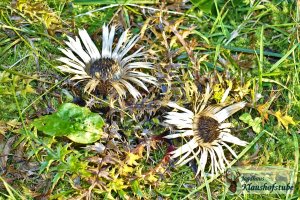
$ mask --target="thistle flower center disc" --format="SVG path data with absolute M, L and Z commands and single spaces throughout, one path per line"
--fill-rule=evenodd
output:
M 219 139 L 218 138 L 220 134 L 218 121 L 213 118 L 206 116 L 196 116 L 194 120 L 193 126 L 193 130 L 196 134 L 195 135 L 199 142 L 204 143 L 211 143 L 217 139 Z
M 114 59 L 108 58 L 100 58 L 92 63 L 88 71 L 86 72 L 93 78 L 95 78 L 100 79 L 104 81 L 108 80 L 112 80 L 118 78 L 118 73 L 120 70 L 120 68 L 118 64 Z

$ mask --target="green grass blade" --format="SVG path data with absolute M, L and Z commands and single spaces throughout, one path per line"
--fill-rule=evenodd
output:
M 5 195 L 10 199 L 15 200 L 20 199 L 24 200 L 25 198 L 17 191 L 13 188 L 0 176 L 0 179 L 5 187 L 9 195 Z M 16 194 L 18 198 L 16 198 L 14 194 Z
M 0 54 L 0 59 L 2 60 L 3 59 L 2 56 L 10 49 L 15 45 L 21 41 L 21 39 L 16 39 L 16 40 L 12 42 L 4 48 Z
M 206 176 L 204 174 L 204 183 L 206 187 L 207 194 L 207 198 L 208 200 L 212 200 L 212 197 L 210 188 L 209 183 Z
M 296 134 L 297 133 L 293 133 L 292 135 L 293 137 L 295 149 L 295 162 L 293 171 L 291 179 L 289 184 L 294 186 L 294 188 L 297 182 L 298 173 L 299 167 L 299 143 L 298 138 Z M 286 199 L 290 199 L 289 196 L 292 197 L 294 190 L 290 190 L 287 192 Z
M 223 48 L 227 49 L 232 51 L 245 53 L 256 54 L 260 54 L 260 51 L 258 50 L 249 49 L 245 48 L 230 46 L 223 46 Z M 263 51 L 263 55 L 266 56 L 270 56 L 280 58 L 281 58 L 284 56 L 281 54 L 268 51 Z
M 258 76 L 259 84 L 259 92 L 261 93 L 263 88 L 262 87 L 262 82 L 263 66 L 263 62 L 264 58 L 263 54 L 264 48 L 264 44 L 263 40 L 264 36 L 264 26 L 261 27 L 260 42 L 260 52 L 258 66 L 258 74 L 259 78 Z
M 268 72 L 271 72 L 279 67 L 280 64 L 286 60 L 284 59 L 287 59 L 292 52 L 300 45 L 298 43 L 294 45 L 286 54 L 271 67 Z

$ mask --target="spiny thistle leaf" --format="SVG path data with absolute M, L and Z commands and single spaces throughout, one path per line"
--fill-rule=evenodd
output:
M 19 122 L 15 119 L 11 120 L 6 122 L 7 121 L 4 121 L 0 120 L 0 134 L 4 135 L 7 131 L 14 131 L 14 130 L 19 128 L 21 126 L 21 122 Z
M 140 197 L 143 197 L 144 196 L 140 186 L 140 184 L 138 180 L 135 180 L 131 182 L 131 185 L 134 192 L 136 194 Z
M 33 23 L 39 21 L 43 23 L 47 29 L 50 35 L 52 35 L 62 27 L 62 21 L 58 15 L 54 12 L 52 10 L 49 6 L 47 1 L 37 0 L 19 0 L 16 5 L 16 9 L 17 9 L 22 13 L 30 17 L 33 21 Z
M 87 144 L 92 143 L 98 140 L 103 136 L 102 127 L 104 123 L 103 119 L 97 114 L 93 113 L 87 108 L 83 108 L 71 103 L 65 103 L 59 107 L 57 112 L 51 115 L 41 117 L 35 120 L 32 125 L 36 127 L 38 130 L 42 131 L 46 134 L 52 136 L 66 136 L 71 140 L 77 143 Z
M 129 152 L 127 155 L 126 161 L 127 159 L 126 163 L 129 165 L 138 165 L 138 163 L 136 161 L 142 157 L 140 156 Z

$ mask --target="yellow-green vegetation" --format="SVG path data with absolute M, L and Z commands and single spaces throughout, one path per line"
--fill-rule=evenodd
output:
M 107 0 L 2 0 L 0 7 L 0 199 L 298 199 L 300 195 L 299 174 L 299 156 L 300 84 L 299 75 L 300 53 L 300 1 L 278 0 L 230 0 L 198 1 L 177 0 L 171 1 L 141 0 L 117 1 Z M 245 145 L 229 145 L 238 155 L 233 157 L 225 147 L 224 154 L 230 163 L 225 166 L 281 166 L 292 169 L 293 191 L 279 195 L 232 194 L 228 190 L 224 173 L 218 173 L 211 177 L 203 173 L 209 171 L 207 167 L 196 176 L 200 160 L 196 158 L 181 166 L 174 164 L 179 160 L 171 157 L 173 151 L 188 142 L 183 138 L 164 137 L 174 132 L 174 127 L 169 127 L 164 121 L 168 112 L 175 110 L 168 106 L 171 101 L 188 110 L 196 110 L 203 101 L 210 105 L 225 107 L 237 102 L 246 102 L 223 123 L 229 127 L 228 122 L 232 123 L 231 134 L 243 141 Z M 135 70 L 156 78 L 158 84 L 142 84 L 143 79 L 130 79 L 140 94 L 135 97 L 135 89 L 125 84 L 128 90 L 125 96 L 121 95 L 124 88 L 109 88 L 110 84 L 106 84 L 104 89 L 97 84 L 93 85 L 94 91 L 84 92 L 86 81 L 71 80 L 70 74 L 61 72 L 58 67 L 63 64 L 57 59 L 65 55 L 58 49 L 66 47 L 67 36 L 75 38 L 80 30 L 85 29 L 101 53 L 103 37 L 102 26 L 116 27 L 113 49 L 126 29 L 130 37 L 140 35 L 139 39 L 126 55 L 132 54 L 142 47 L 145 54 L 141 59 L 152 64 Z M 208 125 L 198 127 L 199 131 L 206 129 L 218 136 L 219 132 L 213 132 Z M 103 59 L 100 63 L 117 63 L 111 59 Z M 209 99 L 205 99 L 208 84 L 210 88 Z M 216 126 L 217 122 L 210 119 L 211 124 Z M 208 166 L 212 159 L 207 159 Z M 208 117 L 200 119 L 209 121 Z M 77 59 L 82 55 L 75 55 Z

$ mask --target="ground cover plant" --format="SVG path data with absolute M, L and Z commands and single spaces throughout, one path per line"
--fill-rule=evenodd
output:
M 295 1 L 276 0 L 260 1 L 245 0 L 183 1 L 134 0 L 130 1 L 82 0 L 67 1 L 59 0 L 2 0 L 0 7 L 0 199 L 299 199 L 299 121 L 300 117 L 299 40 L 300 3 Z M 254 194 L 234 193 L 234 185 L 228 185 L 227 168 L 251 166 L 281 166 L 291 169 L 291 183 L 295 189 L 285 194 Z

